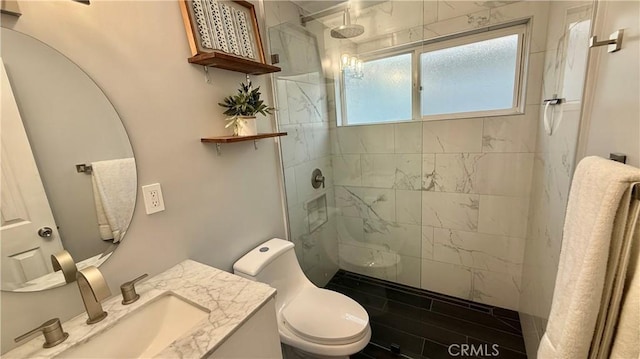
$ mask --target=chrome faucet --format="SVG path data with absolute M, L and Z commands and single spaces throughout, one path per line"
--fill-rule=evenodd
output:
M 99 270 L 94 266 L 90 266 L 77 272 L 76 276 L 78 285 L 83 302 L 88 315 L 87 324 L 93 324 L 99 322 L 107 316 L 107 312 L 103 311 L 100 301 L 104 300 L 110 296 L 111 292 L 104 278 Z

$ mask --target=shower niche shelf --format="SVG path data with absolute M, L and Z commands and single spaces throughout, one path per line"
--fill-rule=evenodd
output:
M 201 142 L 206 143 L 215 143 L 218 155 L 221 155 L 221 145 L 228 143 L 234 143 L 250 141 L 254 141 L 254 146 L 257 151 L 257 140 L 268 138 L 286 136 L 288 132 L 276 132 L 274 133 L 260 133 L 256 135 L 248 136 L 222 136 L 201 138 Z

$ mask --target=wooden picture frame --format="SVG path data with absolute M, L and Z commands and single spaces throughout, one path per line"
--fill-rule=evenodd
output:
M 192 56 L 188 62 L 209 66 L 220 67 L 231 70 L 248 73 L 263 73 L 279 71 L 281 69 L 265 63 L 265 56 L 260 34 L 256 12 L 253 4 L 243 0 L 179 0 L 182 15 Z

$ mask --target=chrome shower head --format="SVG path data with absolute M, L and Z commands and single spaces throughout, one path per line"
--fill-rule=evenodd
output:
M 350 16 L 349 12 L 349 8 L 346 8 L 343 17 L 343 25 L 342 25 L 331 30 L 331 37 L 335 38 L 342 39 L 352 38 L 360 35 L 364 33 L 364 26 L 356 24 L 351 24 Z

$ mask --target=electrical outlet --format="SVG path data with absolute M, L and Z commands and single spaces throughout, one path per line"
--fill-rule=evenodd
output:
M 147 214 L 152 214 L 157 212 L 164 211 L 165 209 L 161 188 L 159 183 L 142 186 L 142 191 L 144 199 L 145 207 Z

